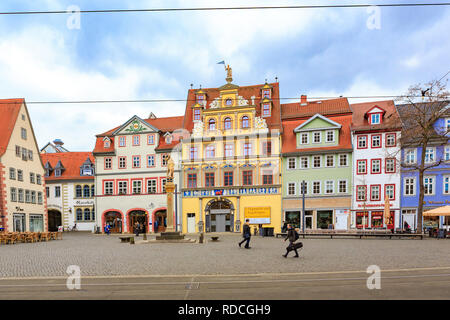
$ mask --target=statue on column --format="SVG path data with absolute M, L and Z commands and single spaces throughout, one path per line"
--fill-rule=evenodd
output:
M 174 174 L 174 162 L 171 157 L 170 155 L 169 155 L 167 167 L 167 182 L 173 182 Z

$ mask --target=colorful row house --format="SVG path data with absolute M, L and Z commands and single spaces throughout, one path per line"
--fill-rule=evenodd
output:
M 105 226 L 109 225 L 111 233 L 132 233 L 136 231 L 135 225 L 139 225 L 139 233 L 160 232 L 165 231 L 167 214 L 172 214 L 179 228 L 179 217 L 175 216 L 177 212 L 167 212 L 166 194 L 165 189 L 167 165 L 170 156 L 175 163 L 174 182 L 180 188 L 179 149 L 180 136 L 178 131 L 182 126 L 183 117 L 174 117 L 158 118 L 151 114 L 147 120 L 134 116 L 120 126 L 101 134 L 97 135 L 95 148 L 93 152 L 96 164 L 95 179 L 95 207 L 97 212 L 96 224 L 103 231 Z M 179 208 L 181 201 L 178 197 L 175 206 Z
M 448 111 L 444 116 L 435 122 L 433 127 L 435 132 L 429 142 L 425 152 L 425 165 L 431 167 L 425 171 L 423 176 L 424 190 L 423 211 L 431 210 L 443 206 L 450 205 L 450 146 L 449 139 L 445 134 L 450 128 L 450 114 Z M 401 171 L 401 205 L 402 221 L 406 221 L 410 225 L 412 229 L 416 229 L 417 225 L 417 209 L 419 201 L 419 171 L 413 167 L 420 164 L 422 157 L 422 148 L 410 142 L 402 148 L 402 161 L 403 165 Z M 423 228 L 444 228 L 450 231 L 450 217 L 423 217 L 422 224 Z M 398 105 L 397 108 L 404 125 L 407 125 L 408 111 L 409 105 Z
M 183 128 L 191 135 L 182 140 L 182 222 L 183 232 L 240 232 L 246 219 L 255 227 L 265 228 L 279 232 L 281 228 L 281 194 L 282 184 L 280 168 L 281 162 L 280 156 L 281 140 L 280 132 L 281 120 L 278 83 L 240 87 L 232 83 L 229 75 L 226 84 L 218 88 L 189 90 Z
M 65 230 L 69 230 L 76 226 L 77 231 L 89 231 L 94 232 L 96 225 L 96 215 L 94 202 L 95 192 L 94 177 L 95 171 L 94 158 L 91 152 L 69 152 L 65 151 L 53 152 L 41 153 L 41 158 L 44 165 L 45 173 L 44 178 L 46 183 L 45 192 L 47 201 L 48 213 L 48 231 L 58 231 L 58 226 L 63 226 Z
M 0 101 L 0 232 L 40 232 L 47 231 L 48 225 L 45 191 L 44 170 L 33 128 L 26 104 L 24 99 L 9 99 Z
M 352 170 L 352 145 L 350 127 L 352 116 L 349 104 L 346 98 L 311 102 L 303 95 L 299 103 L 282 104 L 282 118 L 283 128 L 282 143 L 283 209 L 285 221 L 299 228 L 312 229 L 327 229 L 332 227 L 341 230 L 347 230 L 351 226 Z M 305 208 L 305 215 L 301 214 Z
M 374 229 L 381 228 L 401 228 L 400 217 L 400 199 L 401 187 L 400 180 L 401 172 L 400 168 L 401 152 L 399 140 L 400 140 L 402 126 L 399 115 L 393 101 L 384 101 L 361 103 L 351 105 L 353 116 L 351 128 L 353 149 L 353 191 L 351 228 L 363 229 L 368 228 Z M 383 217 L 386 196 L 389 199 L 391 221 L 386 221 Z

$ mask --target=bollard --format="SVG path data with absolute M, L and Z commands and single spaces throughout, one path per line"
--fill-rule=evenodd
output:
M 199 243 L 203 243 L 204 239 L 204 234 L 202 233 L 200 233 L 199 239 Z
M 147 240 L 147 235 L 145 232 L 143 235 L 143 240 Z
M 130 244 L 135 244 L 135 242 L 134 237 L 131 237 L 130 240 Z

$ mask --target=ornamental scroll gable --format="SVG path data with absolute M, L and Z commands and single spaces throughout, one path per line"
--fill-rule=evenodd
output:
M 248 100 L 244 99 L 242 96 L 238 96 L 238 106 L 248 106 Z
M 261 117 L 255 117 L 255 129 L 259 131 L 268 131 L 268 129 L 267 125 L 266 120 Z
M 210 104 L 210 108 L 215 109 L 215 108 L 219 108 L 219 98 L 217 98 L 213 100 Z

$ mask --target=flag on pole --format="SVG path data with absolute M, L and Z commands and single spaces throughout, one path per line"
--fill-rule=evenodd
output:
M 216 64 L 224 64 L 225 66 L 225 62 L 223 61 L 221 61 Z

